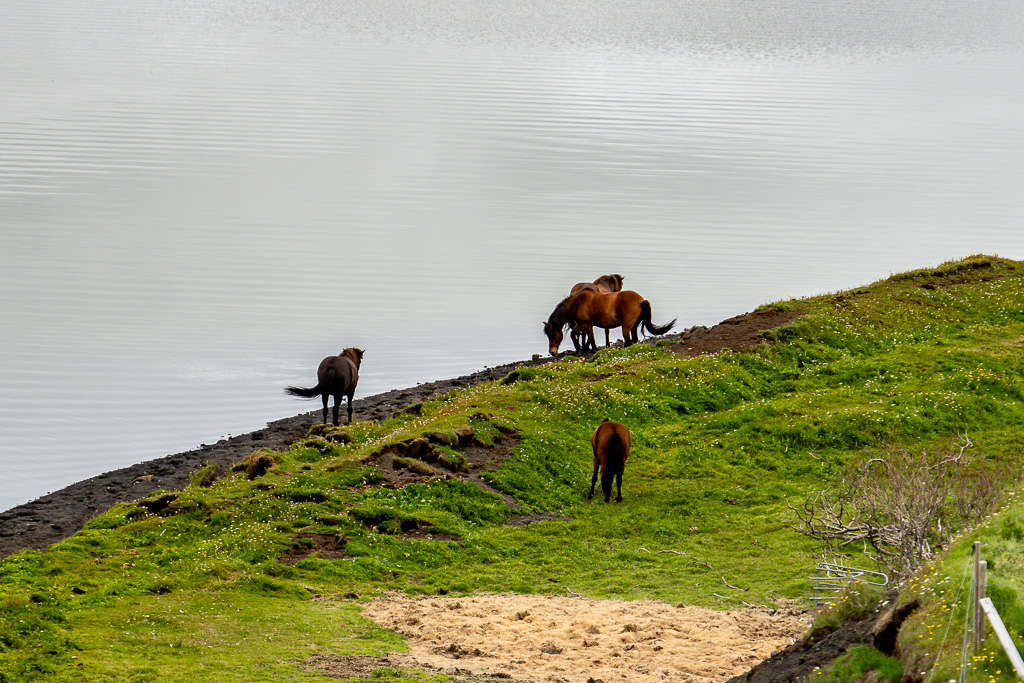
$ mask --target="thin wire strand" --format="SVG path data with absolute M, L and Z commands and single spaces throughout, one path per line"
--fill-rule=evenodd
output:
M 932 667 L 929 677 L 928 682 L 931 683 L 933 677 L 945 643 L 947 639 L 955 611 L 955 607 L 959 602 L 959 598 L 971 567 L 970 563 L 968 563 L 962 580 L 953 603 L 950 607 L 950 617 L 936 656 L 935 662 Z
M 960 683 L 966 683 L 968 676 L 968 637 L 973 620 L 975 589 L 976 582 L 972 581 L 971 585 L 968 592 L 967 617 L 965 621 L 961 655 L 961 670 L 958 679 Z M 968 567 L 973 567 L 969 562 Z

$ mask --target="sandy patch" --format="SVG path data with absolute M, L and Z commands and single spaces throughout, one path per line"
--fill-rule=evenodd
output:
M 807 613 L 795 607 L 777 610 L 763 608 L 723 611 L 653 602 L 598 601 L 566 597 L 483 595 L 458 598 L 441 597 L 416 599 L 394 595 L 374 602 L 366 608 L 364 615 L 408 638 L 409 655 L 391 658 L 404 665 L 438 670 L 448 673 L 468 673 L 523 680 L 583 683 L 590 681 L 644 683 L 666 681 L 692 683 L 721 682 L 745 671 L 794 641 L 807 626 Z

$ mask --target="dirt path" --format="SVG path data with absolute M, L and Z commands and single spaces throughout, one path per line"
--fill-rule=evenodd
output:
M 364 615 L 406 637 L 410 653 L 391 656 L 377 665 L 425 668 L 449 674 L 489 679 L 510 678 L 518 681 L 584 683 L 589 681 L 643 683 L 666 682 L 693 683 L 721 682 L 744 672 L 773 653 L 790 645 L 807 627 L 807 616 L 801 608 L 720 611 L 651 601 L 629 602 L 545 596 L 483 595 L 459 598 L 442 597 L 417 599 L 396 595 L 369 604 Z M 338 677 L 353 676 L 347 658 L 319 658 L 311 668 Z

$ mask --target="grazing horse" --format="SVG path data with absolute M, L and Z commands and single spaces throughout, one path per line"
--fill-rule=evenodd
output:
M 286 393 L 305 398 L 311 398 L 322 395 L 323 407 L 323 422 L 327 423 L 329 397 L 334 396 L 333 425 L 339 425 L 339 406 L 343 395 L 348 397 L 348 423 L 351 423 L 353 412 L 352 402 L 358 379 L 358 373 L 364 351 L 354 347 L 348 347 L 339 356 L 330 356 L 322 360 L 317 371 L 318 384 L 312 388 L 303 388 L 291 386 L 285 389 Z
M 625 425 L 605 418 L 596 429 L 592 436 L 592 445 L 594 457 L 594 466 L 592 478 L 592 483 L 588 498 L 592 498 L 600 469 L 602 490 L 606 504 L 610 499 L 613 477 L 616 481 L 617 487 L 616 502 L 622 502 L 621 488 L 624 466 L 629 456 L 630 444 L 630 434 Z
M 570 292 L 570 296 L 582 290 L 590 290 L 605 293 L 617 292 L 622 290 L 623 280 L 623 276 L 618 274 L 601 275 L 591 283 L 578 283 L 573 286 Z M 574 327 L 571 332 L 571 338 L 576 349 L 579 350 L 580 346 L 578 341 L 582 331 Z M 609 328 L 605 328 L 606 342 L 606 347 L 610 345 Z
M 631 290 L 605 294 L 595 292 L 591 290 L 582 290 L 561 300 L 544 324 L 544 331 L 549 340 L 549 354 L 556 355 L 563 338 L 563 328 L 567 325 L 579 326 L 585 337 L 582 351 L 597 350 L 593 327 L 621 327 L 625 345 L 629 346 L 638 341 L 637 331 L 641 323 L 648 334 L 659 335 L 666 333 L 675 325 L 675 319 L 663 326 L 655 326 L 651 321 L 651 307 L 649 302 L 636 292 Z

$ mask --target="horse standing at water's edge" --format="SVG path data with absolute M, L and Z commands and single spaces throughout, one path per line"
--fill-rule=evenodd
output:
M 622 502 L 621 488 L 625 462 L 629 458 L 630 436 L 628 429 L 622 424 L 605 418 L 595 430 L 592 436 L 592 445 L 594 456 L 594 468 L 592 478 L 592 483 L 588 499 L 592 499 L 600 470 L 602 489 L 606 503 L 610 501 L 613 477 L 617 485 L 617 502 Z
M 339 425 L 339 408 L 342 396 L 348 396 L 348 425 L 352 420 L 353 412 L 352 401 L 358 381 L 358 373 L 364 351 L 354 347 L 348 347 L 339 356 L 330 356 L 322 360 L 317 371 L 318 384 L 312 388 L 304 388 L 292 386 L 285 388 L 286 393 L 305 398 L 311 398 L 322 395 L 323 409 L 323 423 L 327 423 L 329 397 L 334 396 L 333 425 Z
M 556 356 L 563 337 L 563 329 L 566 325 L 579 326 L 585 336 L 582 351 L 597 350 L 593 327 L 621 327 L 625 346 L 638 342 L 637 332 L 641 323 L 648 334 L 657 335 L 665 334 L 675 325 L 675 319 L 663 326 L 655 326 L 651 321 L 651 304 L 637 292 L 629 290 L 605 294 L 587 290 L 582 290 L 562 300 L 544 323 L 544 331 L 549 340 L 549 353 Z
M 570 292 L 570 296 L 582 290 L 590 290 L 602 293 L 609 293 L 621 291 L 623 284 L 623 276 L 619 274 L 607 274 L 599 277 L 590 283 L 578 283 L 573 286 Z M 580 346 L 578 341 L 582 331 L 574 327 L 571 332 L 571 338 L 576 349 L 579 350 Z M 606 347 L 610 345 L 609 328 L 604 328 L 606 337 Z
M 604 293 L 616 292 L 622 290 L 623 280 L 623 276 L 619 274 L 610 274 L 600 276 L 590 283 L 583 282 L 575 284 L 571 290 L 570 295 L 582 290 L 587 289 Z

